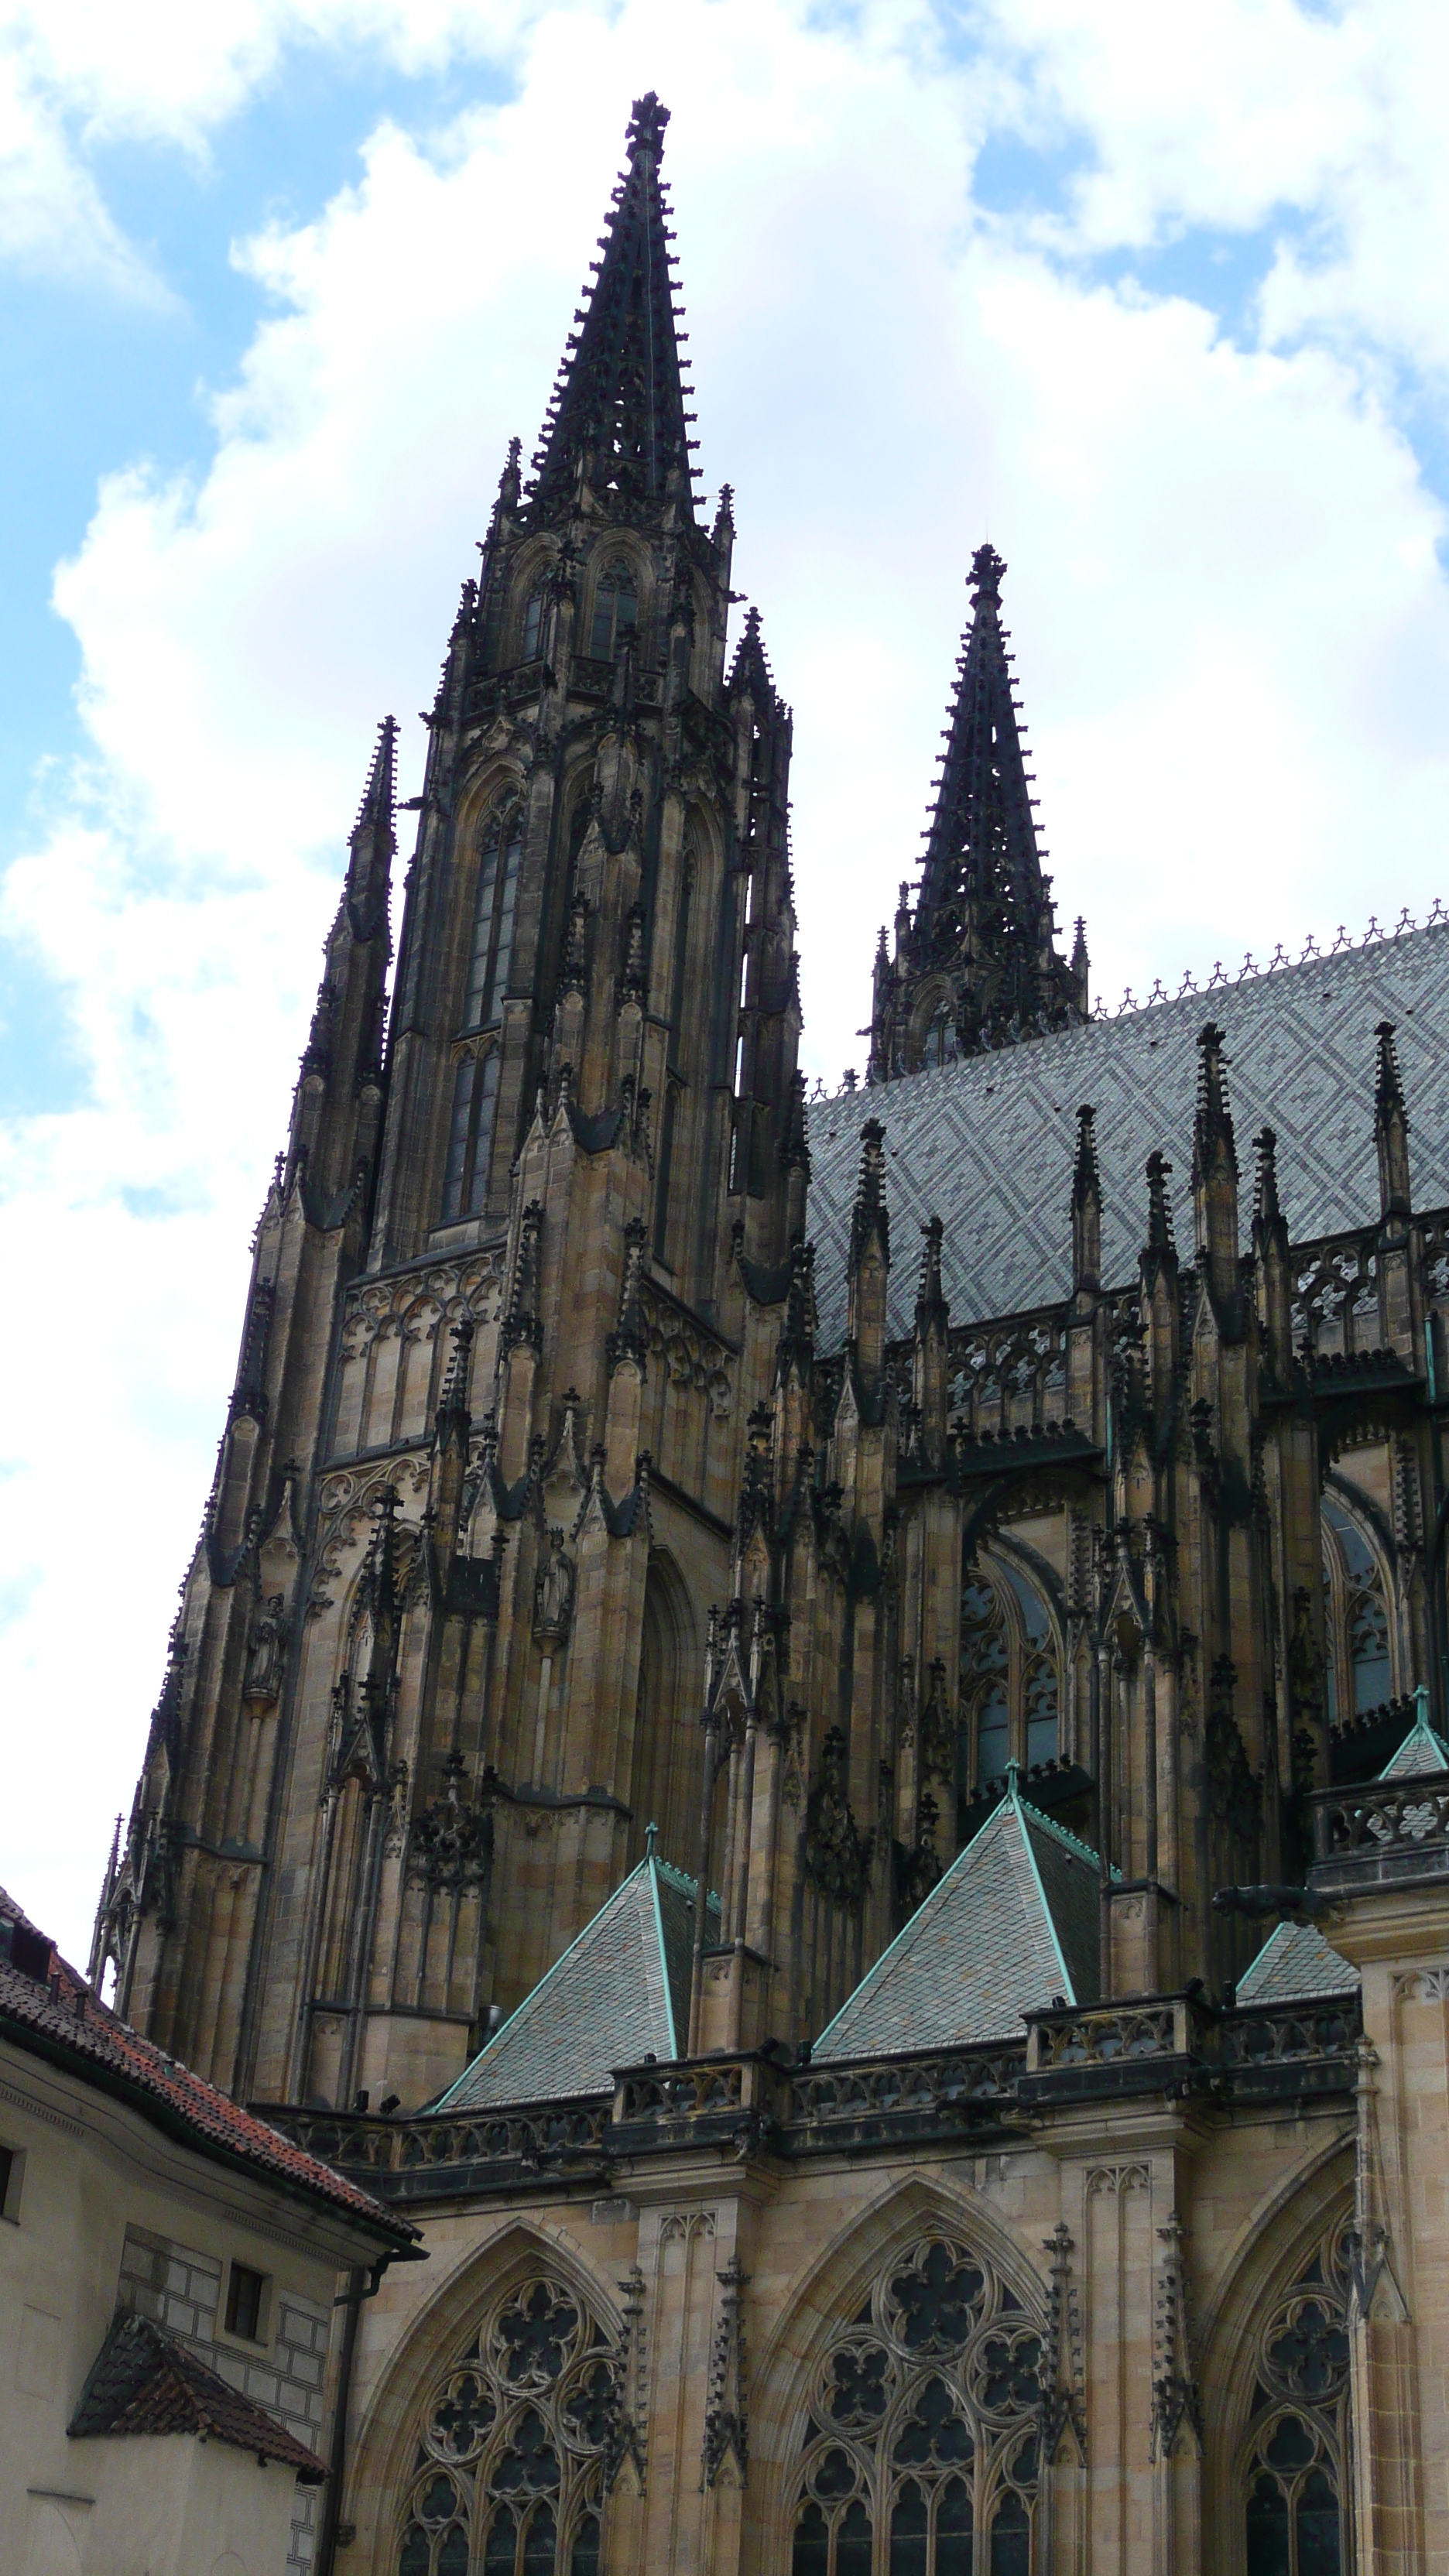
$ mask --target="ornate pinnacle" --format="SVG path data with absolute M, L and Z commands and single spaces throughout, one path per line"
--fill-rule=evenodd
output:
M 660 103 L 656 93 L 651 91 L 632 103 L 632 112 L 626 131 L 626 146 L 631 162 L 642 152 L 651 152 L 656 161 L 662 156 L 664 132 L 670 120 L 670 111 Z
M 988 541 L 973 552 L 969 584 L 979 607 L 984 601 L 999 605 L 1001 582 L 1008 566 Z
M 1100 1204 L 1100 1178 L 1095 1138 L 1095 1113 L 1093 1104 L 1085 1103 L 1079 1106 L 1077 1113 L 1078 1128 L 1073 1180 L 1073 1208 L 1078 1211 L 1085 1206 L 1089 1196 Z
M 922 1332 L 932 1324 L 945 1318 L 948 1310 L 942 1284 L 941 1253 L 944 1228 L 940 1217 L 933 1215 L 922 1229 L 922 1260 L 916 1307 L 917 1329 Z
M 608 1358 L 611 1371 L 624 1359 L 632 1359 L 642 1371 L 647 1357 L 648 1332 L 641 1293 L 643 1262 L 648 1230 L 644 1221 L 637 1217 L 629 1220 L 624 1229 L 624 1258 L 618 1326 L 608 1340 Z
M 1224 1076 L 1224 1032 L 1210 1021 L 1199 1034 L 1200 1057 L 1194 1134 L 1193 1185 L 1204 1176 L 1217 1156 L 1224 1152 L 1235 1180 L 1238 1174 L 1233 1124 L 1228 1104 Z
M 1377 1110 L 1397 1109 L 1404 1117 L 1407 1126 L 1407 1113 L 1395 1046 L 1396 1024 L 1386 1021 L 1377 1024 L 1375 1032 L 1378 1043 L 1375 1100 Z
M 396 751 L 398 730 L 395 719 L 390 716 L 381 722 L 363 797 L 350 839 L 354 843 L 362 832 L 380 826 L 391 833 L 395 798 Z
M 1148 1235 L 1148 1251 L 1169 1252 L 1175 1250 L 1171 1210 L 1167 1184 L 1173 1168 L 1160 1152 L 1155 1151 L 1147 1157 L 1146 1168 L 1149 1204 Z
M 877 1119 L 869 1119 L 861 1129 L 862 1157 L 852 1216 L 850 1261 L 852 1267 L 857 1265 L 873 1233 L 878 1236 L 883 1256 L 889 1258 L 889 1221 L 884 1192 L 884 1126 Z
M 1254 1226 L 1279 1224 L 1281 1216 L 1276 1168 L 1276 1135 L 1272 1127 L 1266 1127 L 1253 1139 L 1256 1159 L 1254 1199 Z
M 475 1329 L 472 1317 L 464 1313 L 456 1327 L 453 1348 L 438 1410 L 468 1416 L 468 1386 L 471 1350 Z

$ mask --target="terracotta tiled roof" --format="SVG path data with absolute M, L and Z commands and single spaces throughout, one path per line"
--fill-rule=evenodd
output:
M 356 2220 L 397 2249 L 414 2241 L 418 2232 L 348 2180 L 295 2145 L 209 2083 L 142 2037 L 110 2011 L 6 1892 L 0 1888 L 0 2035 L 129 2100 L 142 2114 L 203 2153 L 248 2168 Z
M 67 2433 L 73 2438 L 196 2434 L 293 2468 L 302 2482 L 319 2484 L 326 2474 L 317 2459 L 265 2410 L 227 2384 L 192 2352 L 140 2314 L 117 2314 L 86 2383 Z

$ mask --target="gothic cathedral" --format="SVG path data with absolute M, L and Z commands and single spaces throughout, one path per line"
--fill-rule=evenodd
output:
M 1105 1016 L 1092 1010 L 1084 926 L 1064 950 L 1040 846 L 994 550 L 979 549 L 922 868 L 875 951 L 867 1080 L 805 1099 L 789 834 L 790 724 L 753 609 L 730 645 L 732 494 L 700 507 L 662 154 L 667 112 L 636 102 L 621 176 L 527 479 L 514 441 L 443 661 L 392 961 L 396 727 L 382 725 L 358 815 L 287 1137 L 258 1226 L 234 1391 L 128 1828 L 107 1869 L 92 1965 L 141 2031 L 414 2220 L 430 2253 L 350 2311 L 320 2576 L 1424 2576 L 1449 2564 L 1449 1701 L 1443 1431 L 1449 1380 L 1449 921 L 1435 915 Z

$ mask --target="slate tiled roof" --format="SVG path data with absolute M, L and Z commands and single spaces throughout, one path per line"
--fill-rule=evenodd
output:
M 686 2042 L 693 1945 L 695 1883 L 651 1854 L 626 1878 L 435 2107 L 451 2111 L 609 2092 L 614 2069 L 653 2057 L 662 2061 L 678 2057 Z M 718 1899 L 710 1896 L 711 1938 L 717 1930 Z
M 811 2052 L 813 2063 L 1020 2037 L 1023 2014 L 1059 1999 L 1077 2005 L 1098 1999 L 1100 1864 L 1089 1848 L 1022 1800 L 1013 1779 L 1008 1793 L 841 2009 Z
M 1093 1103 L 1103 1192 L 1103 1278 L 1109 1288 L 1130 1284 L 1145 1235 L 1145 1156 L 1160 1149 L 1171 1159 L 1179 1245 L 1191 1249 L 1190 1164 L 1199 1030 L 1210 1017 L 1225 1030 L 1229 1090 L 1244 1177 L 1244 1223 L 1251 1206 L 1251 1136 L 1266 1122 L 1277 1132 L 1279 1191 L 1294 1241 L 1376 1221 L 1379 1203 L 1373 1130 L 1376 1023 L 1394 1021 L 1408 1107 L 1415 1206 L 1449 1204 L 1449 924 L 1404 935 L 811 1105 L 809 1229 L 817 1245 L 816 1284 L 822 1349 L 835 1348 L 845 1329 L 845 1267 L 863 1121 L 873 1115 L 885 1123 L 888 1202 L 895 1227 L 889 1321 L 893 1337 L 912 1331 L 918 1267 L 915 1223 L 942 1217 L 944 1286 L 958 1325 L 1064 1300 L 1070 1291 L 1070 1194 L 1077 1104 Z
M 1332 1947 L 1314 1925 L 1283 1923 L 1275 1930 L 1236 1985 L 1237 2002 L 1243 2005 L 1289 2002 L 1353 1992 L 1360 1988 L 1360 1973 Z
M 320 2484 L 326 2474 L 317 2459 L 264 2409 L 228 2385 L 196 2356 L 147 2317 L 120 2312 L 114 2320 L 86 2383 L 67 2433 L 73 2438 L 197 2435 L 294 2468 L 301 2483 Z
M 24 2050 L 64 2065 L 71 2074 L 129 2102 L 141 2115 L 201 2153 L 254 2172 L 363 2223 L 378 2241 L 401 2249 L 415 2241 L 419 2231 L 137 2033 L 110 2011 L 5 1891 L 0 1888 L 0 2036 Z
M 1421 1690 L 1415 1723 L 1379 1775 L 1383 1781 L 1390 1781 L 1449 1769 L 1449 1749 L 1428 1723 L 1426 1711 L 1427 1693 Z

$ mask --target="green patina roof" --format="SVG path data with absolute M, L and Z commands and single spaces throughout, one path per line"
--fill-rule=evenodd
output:
M 1356 1991 L 1361 1983 L 1358 1971 L 1335 1950 L 1311 1923 L 1280 1923 L 1237 1983 L 1236 2000 L 1243 2005 L 1295 2001 Z
M 677 2057 L 687 2036 L 696 1883 L 650 1853 L 612 1895 L 435 2107 L 470 2110 L 609 2091 L 617 2067 Z M 718 1938 L 718 1898 L 710 1896 L 708 1939 Z
M 1414 1725 L 1379 1775 L 1382 1780 L 1389 1781 L 1449 1769 L 1449 1749 L 1429 1724 L 1427 1713 L 1427 1692 L 1421 1685 L 1416 1693 L 1417 1711 Z
M 1060 1999 L 1072 2005 L 1094 2002 L 1099 1990 L 1100 1863 L 1090 1848 L 1022 1800 L 1014 1779 L 1008 1793 L 838 2013 L 812 2051 L 812 2063 L 1019 2037 L 1024 2013 Z

